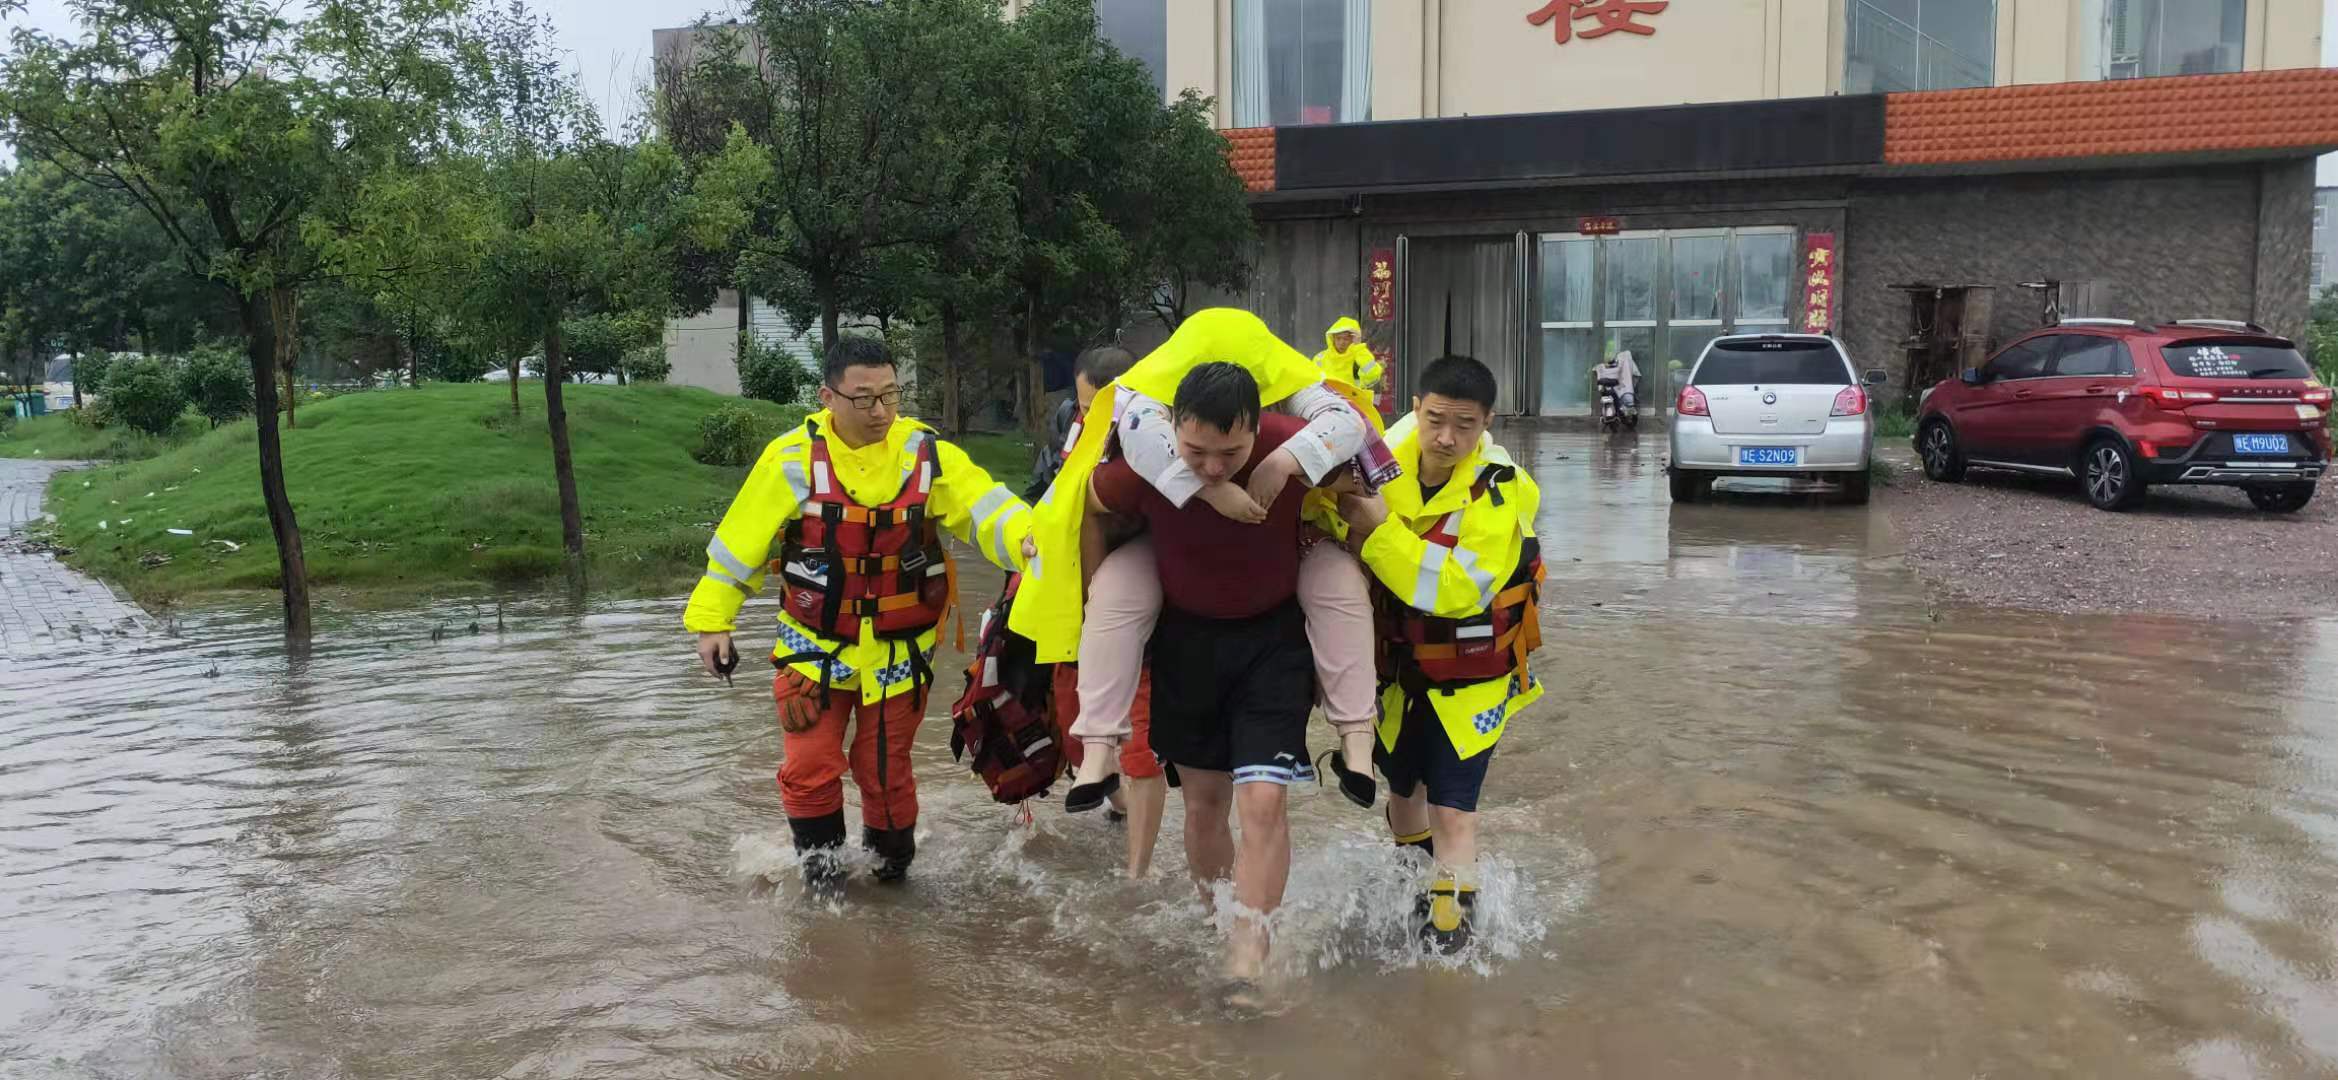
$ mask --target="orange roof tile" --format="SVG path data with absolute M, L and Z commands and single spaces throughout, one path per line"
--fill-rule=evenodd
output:
M 1274 191 L 1276 179 L 1276 131 L 1271 127 L 1228 129 L 1220 131 L 1228 144 L 1228 159 L 1235 172 L 1243 181 L 1247 190 L 1252 193 Z
M 1886 100 L 1885 162 L 1895 166 L 2129 155 L 2338 147 L 2338 69 L 2291 70 L 1892 94 Z

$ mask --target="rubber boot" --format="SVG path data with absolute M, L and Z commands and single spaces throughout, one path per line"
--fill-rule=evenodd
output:
M 790 818 L 789 822 L 807 889 L 816 896 L 830 899 L 841 895 L 845 872 L 841 857 L 845 836 L 844 813 L 839 812 L 812 818 Z
M 878 865 L 873 872 L 876 880 L 890 884 L 904 881 L 915 854 L 914 830 L 910 827 L 887 829 L 865 826 L 863 846 L 878 858 Z
M 1425 945 L 1442 955 L 1451 956 L 1466 948 L 1474 936 L 1471 922 L 1476 892 L 1474 886 L 1460 884 L 1450 877 L 1441 877 L 1418 900 L 1416 912 L 1423 920 L 1419 933 Z

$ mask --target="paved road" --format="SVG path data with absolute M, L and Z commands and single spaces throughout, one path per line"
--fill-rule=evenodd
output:
M 152 626 L 145 613 L 99 581 L 70 569 L 49 554 L 27 550 L 17 542 L 19 530 L 41 518 L 45 487 L 52 474 L 83 463 L 0 459 L 0 656 L 19 657 L 53 651 L 61 643 L 84 643 L 145 634 Z

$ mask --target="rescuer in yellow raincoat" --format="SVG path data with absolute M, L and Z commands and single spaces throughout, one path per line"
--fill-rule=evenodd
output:
M 1364 345 L 1362 329 L 1353 317 L 1342 317 L 1333 323 L 1325 333 L 1326 349 L 1315 356 L 1314 361 L 1326 380 L 1353 386 L 1368 393 L 1375 388 L 1382 373 L 1382 366 L 1370 349 Z
M 1487 435 L 1497 384 L 1482 362 L 1450 355 L 1425 367 L 1413 411 L 1389 430 L 1392 450 L 1406 471 L 1373 498 L 1341 497 L 1346 538 L 1374 579 L 1375 600 L 1384 613 L 1378 764 L 1390 787 L 1389 823 L 1399 843 L 1428 850 L 1436 863 L 1435 877 L 1422 902 L 1422 937 L 1448 953 L 1468 943 L 1476 888 L 1476 806 L 1490 760 L 1509 719 L 1543 694 L 1525 659 L 1540 642 L 1535 603 L 1542 568 L 1533 525 L 1539 506 L 1539 489 Z
M 845 337 L 829 349 L 819 396 L 823 409 L 767 446 L 717 528 L 703 573 L 684 614 L 707 670 L 726 675 L 739 659 L 730 637 L 742 605 L 773 576 L 780 587 L 775 693 L 785 746 L 777 782 L 809 883 L 825 891 L 841 882 L 840 850 L 845 841 L 842 778 L 849 768 L 861 792 L 865 846 L 877 856 L 879 880 L 900 881 L 912 860 L 918 808 L 909 752 L 924 711 L 938 629 L 955 602 L 955 573 L 939 533 L 952 533 L 1011 573 L 1029 559 L 1030 509 L 955 446 L 898 412 L 904 393 L 893 356 L 881 340 Z

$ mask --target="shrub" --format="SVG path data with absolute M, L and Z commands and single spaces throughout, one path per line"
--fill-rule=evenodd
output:
M 251 413 L 254 408 L 254 387 L 249 365 L 243 354 L 227 347 L 214 345 L 197 348 L 189 355 L 181 370 L 183 395 L 215 427 Z
M 670 375 L 671 367 L 664 345 L 660 344 L 641 347 L 629 353 L 623 363 L 624 373 L 629 380 L 643 382 L 665 382 Z
M 105 381 L 113 364 L 113 354 L 101 349 L 94 349 L 77 356 L 71 363 L 72 382 L 85 403 L 92 397 L 102 395 Z
M 738 364 L 742 392 L 744 396 L 786 405 L 799 403 L 811 379 L 800 361 L 773 346 L 749 340 L 742 343 Z
M 708 465 L 741 466 L 751 465 L 760 452 L 764 441 L 763 425 L 759 417 L 751 410 L 741 405 L 725 404 L 703 417 L 700 424 L 699 445 L 691 452 L 695 459 Z
M 111 369 L 105 378 L 106 396 L 119 420 L 138 430 L 155 435 L 167 433 L 187 408 L 188 400 L 175 366 L 156 358 L 149 357 Z

